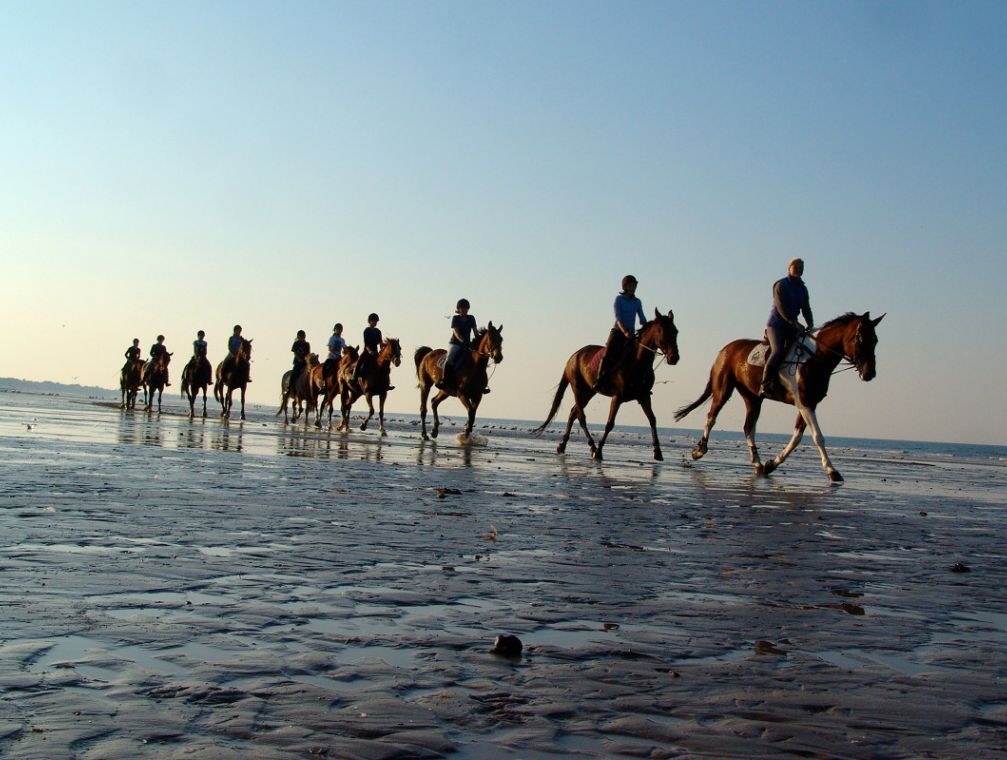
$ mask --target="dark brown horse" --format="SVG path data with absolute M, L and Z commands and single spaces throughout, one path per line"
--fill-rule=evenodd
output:
M 311 411 L 316 410 L 316 423 L 318 418 L 317 407 L 318 390 L 314 381 L 314 372 L 322 367 L 316 353 L 310 353 L 307 358 L 307 363 L 291 387 L 290 381 L 293 371 L 288 369 L 281 378 L 281 405 L 275 416 L 283 412 L 285 419 L 285 425 L 291 421 L 288 416 L 288 402 L 293 403 L 293 421 L 296 422 L 303 413 L 305 427 L 309 421 Z M 305 404 L 308 408 L 305 414 Z
M 142 373 L 142 384 L 144 395 L 144 411 L 152 411 L 155 389 L 158 393 L 157 400 L 158 407 L 157 412 L 161 414 L 161 400 L 164 388 L 167 382 L 168 367 L 172 353 L 164 352 L 153 359 L 145 362 Z
M 585 346 L 571 355 L 567 362 L 546 421 L 534 432 L 540 435 L 554 418 L 568 385 L 572 387 L 574 400 L 562 439 L 556 451 L 564 454 L 574 421 L 578 420 L 587 438 L 592 457 L 599 460 L 603 458 L 603 447 L 615 423 L 616 416 L 621 405 L 634 400 L 639 403 L 650 424 L 655 460 L 663 460 L 651 400 L 651 392 L 655 381 L 654 362 L 656 356 L 663 355 L 668 365 L 675 365 L 679 360 L 677 337 L 678 333 L 672 310 L 665 317 L 655 310 L 655 318 L 640 329 L 630 355 L 610 371 L 608 380 L 597 391 L 592 388 L 597 381 L 604 347 L 597 345 Z M 597 392 L 612 398 L 604 432 L 596 445 L 587 425 L 584 408 Z
M 791 440 L 776 457 L 763 464 L 760 459 L 755 441 L 756 426 L 764 399 L 758 395 L 764 367 L 749 363 L 749 357 L 760 342 L 755 340 L 736 340 L 726 345 L 715 359 L 705 391 L 698 400 L 676 411 L 675 419 L 679 421 L 709 398 L 713 398 L 702 437 L 692 453 L 693 459 L 699 459 L 706 453 L 710 434 L 720 411 L 736 388 L 747 406 L 744 430 L 753 465 L 758 474 L 767 476 L 781 465 L 798 445 L 806 427 L 810 426 L 822 463 L 832 482 L 840 482 L 844 479 L 833 466 L 825 450 L 824 440 L 816 415 L 816 407 L 826 396 L 831 376 L 841 361 L 846 360 L 856 368 L 862 380 L 869 381 L 876 376 L 875 349 L 877 342 L 876 327 L 885 315 L 872 320 L 868 311 L 861 315 L 848 313 L 822 325 L 815 335 L 798 342 L 806 346 L 804 357 L 796 356 L 792 347 L 780 372 L 782 388 L 771 399 L 796 406 L 798 414 Z
M 384 407 L 387 394 L 390 388 L 390 374 L 392 366 L 399 366 L 401 361 L 401 349 L 399 340 L 394 338 L 383 341 L 377 356 L 371 359 L 358 381 L 352 380 L 353 368 L 348 368 L 348 374 L 340 374 L 341 407 L 342 421 L 337 429 L 345 432 L 349 432 L 349 419 L 352 405 L 363 394 L 370 410 L 361 425 L 360 430 L 365 431 L 374 413 L 373 396 L 379 396 L 379 426 L 382 437 L 387 435 L 384 424 Z M 363 361 L 365 357 L 361 356 L 357 361 Z
M 213 372 L 209 361 L 204 357 L 193 356 L 186 365 L 182 373 L 181 388 L 181 395 L 188 400 L 190 408 L 189 419 L 194 418 L 194 406 L 200 390 L 202 391 L 203 406 L 202 417 L 207 417 L 207 387 L 213 382 Z
M 144 363 L 140 358 L 133 360 L 128 360 L 121 370 L 120 375 L 120 385 L 122 396 L 120 409 L 135 409 L 136 400 L 142 383 L 142 374 Z
M 502 362 L 502 325 L 495 328 L 491 322 L 477 337 L 475 349 L 466 353 L 463 360 L 455 371 L 455 388 L 451 393 L 439 389 L 431 404 L 434 420 L 431 432 L 433 438 L 438 437 L 439 423 L 438 407 L 442 401 L 453 395 L 459 399 L 469 414 L 463 433 L 466 437 L 471 434 L 474 424 L 476 413 L 488 383 L 488 363 L 491 358 L 495 364 Z M 422 439 L 428 440 L 426 423 L 427 403 L 430 390 L 442 377 L 447 351 L 424 346 L 417 349 L 414 356 L 421 397 L 420 411 L 422 426 Z
M 245 421 L 245 401 L 246 389 L 250 372 L 250 360 L 252 348 L 252 340 L 241 337 L 241 345 L 235 356 L 226 358 L 217 366 L 215 374 L 214 393 L 215 397 L 222 405 L 222 418 L 229 419 L 231 413 L 233 392 L 236 388 L 241 390 L 240 400 L 241 404 L 240 418 Z
M 328 407 L 328 428 L 332 429 L 332 419 L 334 404 L 334 399 L 341 396 L 340 385 L 340 375 L 345 373 L 348 380 L 352 375 L 352 367 L 359 358 L 359 346 L 355 347 L 348 346 L 343 349 L 339 362 L 334 365 L 324 363 L 313 371 L 313 378 L 318 394 L 321 398 L 316 416 L 316 427 L 321 428 L 321 416 Z

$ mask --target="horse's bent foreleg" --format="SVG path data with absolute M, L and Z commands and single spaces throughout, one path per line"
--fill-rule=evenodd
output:
M 431 437 L 435 439 L 438 437 L 440 424 L 438 408 L 441 402 L 448 397 L 449 394 L 444 391 L 439 391 L 432 401 L 431 404 L 431 409 L 434 419 L 433 425 L 431 431 Z
M 360 427 L 360 431 L 366 431 L 368 425 L 374 414 L 374 407 L 372 397 L 370 393 L 365 394 L 365 399 L 368 406 L 368 413 Z
M 650 394 L 639 399 L 639 403 L 650 424 L 652 436 L 654 459 L 658 461 L 663 461 L 663 454 L 660 446 L 656 423 L 656 417 L 653 412 Z
M 792 436 L 784 448 L 772 459 L 766 462 L 761 471 L 760 474 L 767 476 L 778 468 L 786 460 L 799 444 L 802 439 L 807 423 L 804 415 L 806 410 L 800 410 L 796 419 Z

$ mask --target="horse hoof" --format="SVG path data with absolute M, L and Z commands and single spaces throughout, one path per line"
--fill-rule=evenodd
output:
M 767 477 L 776 470 L 778 466 L 775 461 L 772 460 L 761 465 L 761 473 L 760 473 L 763 477 Z
M 556 453 L 559 454 L 565 454 L 566 447 L 565 444 L 559 444 L 561 445 L 557 446 Z
M 693 460 L 698 460 L 704 456 L 705 452 L 698 448 L 692 451 L 691 454 Z
M 654 458 L 657 461 L 664 461 L 663 453 L 660 451 L 655 451 Z
M 601 449 L 596 449 L 592 451 L 591 458 L 598 461 L 603 461 L 603 455 Z
M 830 481 L 833 483 L 839 483 L 844 482 L 844 478 L 839 472 L 835 470 L 829 473 Z

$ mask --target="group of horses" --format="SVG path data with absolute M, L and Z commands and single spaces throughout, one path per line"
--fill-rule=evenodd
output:
M 249 339 L 241 338 L 241 344 L 234 356 L 229 356 L 217 365 L 215 372 L 207 358 L 193 356 L 183 370 L 181 385 L 181 395 L 189 401 L 189 419 L 195 416 L 194 408 L 199 392 L 202 391 L 203 405 L 202 416 L 207 417 L 207 389 L 212 382 L 216 400 L 222 404 L 222 417 L 228 419 L 231 413 L 232 395 L 235 390 L 240 390 L 240 417 L 245 420 L 245 392 L 249 381 L 252 343 Z M 157 396 L 157 412 L 161 413 L 161 398 L 168 379 L 168 369 L 172 353 L 166 352 L 148 361 L 137 359 L 127 361 L 120 374 L 121 409 L 134 409 L 139 392 L 143 391 L 144 411 L 153 411 L 155 392 Z
M 828 457 L 816 415 L 817 405 L 826 397 L 831 377 L 843 361 L 855 368 L 864 382 L 876 376 L 875 353 L 878 323 L 884 318 L 850 312 L 825 323 L 815 333 L 796 340 L 783 364 L 778 388 L 769 399 L 795 406 L 798 412 L 790 442 L 773 458 L 762 462 L 754 437 L 764 398 L 760 393 L 763 366 L 754 358 L 765 341 L 741 339 L 729 343 L 716 355 L 704 393 L 694 402 L 675 411 L 676 422 L 712 398 L 701 439 L 691 454 L 694 460 L 704 456 L 717 415 L 736 390 L 748 409 L 743 428 L 753 467 L 759 475 L 768 476 L 790 456 L 809 426 L 823 466 L 832 483 L 844 480 Z M 622 404 L 637 401 L 650 424 L 654 459 L 663 460 L 651 398 L 655 377 L 655 362 L 660 357 L 671 366 L 680 360 L 674 314 L 655 310 L 654 319 L 646 323 L 604 377 L 599 378 L 604 346 L 588 345 L 574 352 L 567 361 L 545 422 L 534 432 L 540 435 L 554 418 L 569 387 L 574 400 L 557 451 L 564 454 L 575 419 L 581 425 L 593 458 L 600 459 Z M 384 340 L 378 353 L 358 371 L 359 349 L 348 346 L 338 363 L 322 364 L 314 353 L 292 384 L 289 370 L 281 380 L 281 412 L 289 423 L 288 404 L 293 405 L 293 422 L 303 416 L 306 427 L 313 411 L 318 429 L 327 408 L 330 430 L 336 397 L 340 399 L 339 431 L 348 431 L 350 412 L 355 401 L 364 396 L 369 410 L 359 429 L 366 430 L 374 414 L 373 398 L 379 399 L 379 430 L 385 436 L 384 409 L 392 367 L 401 365 L 401 347 L 398 339 Z M 427 409 L 430 393 L 443 377 L 447 351 L 423 346 L 415 350 L 414 359 L 420 392 L 421 438 L 437 437 L 440 425 L 438 407 L 447 397 L 456 396 L 469 414 L 462 434 L 470 435 L 489 379 L 488 364 L 502 362 L 502 328 L 490 323 L 478 336 L 455 372 L 455 386 L 438 390 L 430 403 L 434 421 L 428 436 Z M 244 403 L 251 356 L 251 340 L 242 339 L 241 349 L 212 370 L 208 361 L 192 358 L 183 372 L 181 392 L 189 402 L 191 419 L 199 390 L 203 392 L 203 417 L 206 413 L 206 390 L 212 379 L 215 397 L 222 405 L 222 418 L 230 418 L 233 391 L 240 390 L 241 419 L 245 419 Z M 143 389 L 146 410 L 151 410 L 155 390 L 158 394 L 158 412 L 170 353 L 154 361 L 129 364 L 122 371 L 123 408 L 133 408 L 139 387 Z M 587 426 L 585 407 L 597 393 L 611 398 L 603 435 L 596 441 Z

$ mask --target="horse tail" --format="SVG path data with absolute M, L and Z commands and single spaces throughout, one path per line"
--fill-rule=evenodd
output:
M 416 367 L 417 373 L 418 375 L 421 362 L 432 350 L 432 348 L 428 346 L 422 346 L 417 348 L 414 354 L 414 360 Z
M 564 373 L 559 383 L 555 393 L 551 408 L 545 421 L 539 427 L 532 431 L 534 435 L 541 435 L 549 424 L 553 419 L 561 403 L 562 399 L 569 384 L 566 373 Z
M 681 407 L 675 412 L 674 417 L 675 421 L 680 421 L 691 412 L 704 403 L 712 396 L 713 390 L 713 382 L 711 377 L 707 384 L 703 394 L 694 402 L 686 406 Z

